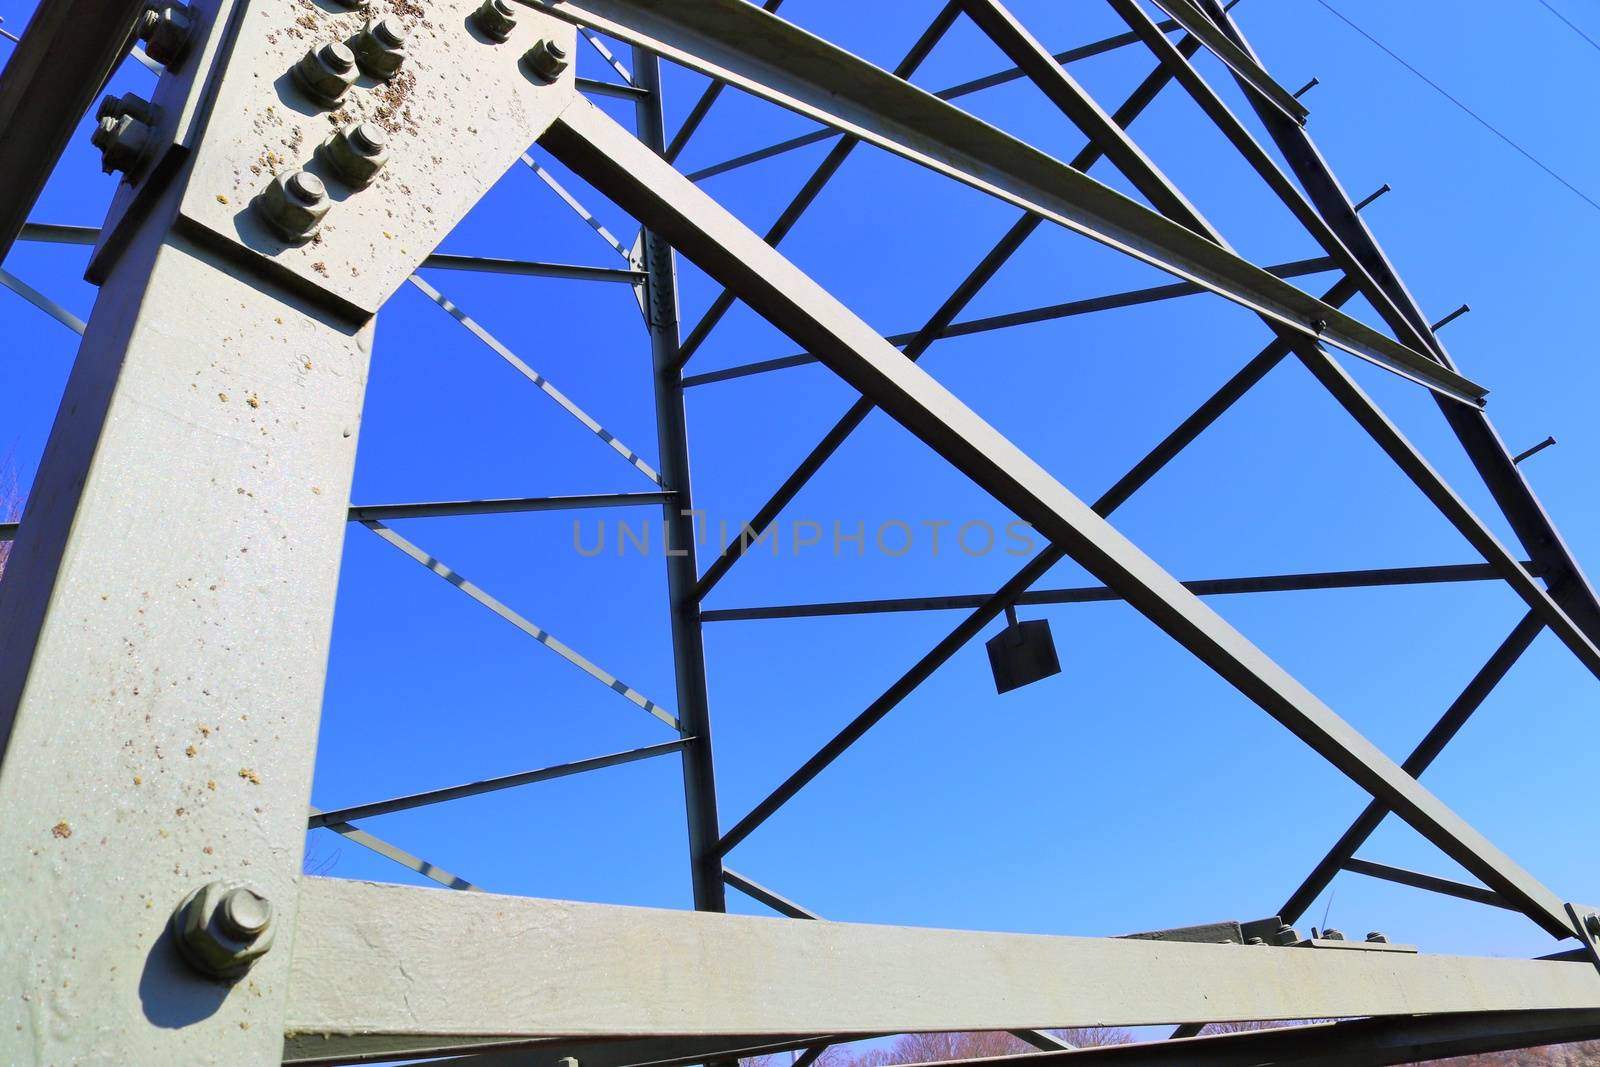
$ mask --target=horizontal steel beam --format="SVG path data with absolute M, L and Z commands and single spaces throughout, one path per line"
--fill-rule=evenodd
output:
M 1001 329 L 1196 295 L 1206 291 L 1195 283 L 1181 282 L 1068 301 L 1041 307 L 953 322 L 934 332 L 930 340 L 968 336 Z M 776 370 L 817 363 L 816 356 L 802 353 L 744 364 L 685 377 L 684 387 L 708 384 Z M 1264 269 L 1278 277 L 1289 278 L 1316 274 L 1334 269 L 1336 265 L 1330 257 L 1316 257 L 1268 266 Z M 908 331 L 886 336 L 892 344 L 903 345 L 921 336 L 922 331 Z
M 366 505 L 352 505 L 349 512 L 349 521 L 379 520 L 383 521 L 418 518 L 590 509 L 668 504 L 675 498 L 674 493 L 663 491 L 566 495 L 560 496 Z
M 569 21 L 588 25 L 857 137 L 1228 298 L 1301 335 L 1334 346 L 1471 405 L 1480 405 L 1487 391 L 1452 370 L 1275 277 L 1210 240 L 899 78 L 742 0 L 705 0 L 689 5 L 660 0 L 541 0 L 542 9 Z
M 1114 588 L 1161 629 L 1373 796 L 1385 799 L 1402 818 L 1486 884 L 1505 895 L 1555 937 L 1571 936 L 1572 927 L 1563 902 L 1402 770 L 1382 752 L 1020 450 L 753 233 L 592 104 L 580 99 L 568 106 L 540 143 L 617 204 L 655 231 L 798 344 L 817 354 L 830 368 L 1110 588 Z
M 561 278 L 574 280 L 603 281 L 638 284 L 648 277 L 644 272 L 616 268 L 516 260 L 436 253 L 427 257 L 420 266 L 427 268 L 502 274 L 520 276 Z M 99 228 L 45 223 L 26 223 L 18 238 L 24 241 L 94 246 L 99 240 Z
M 1456 564 L 1448 565 L 1305 573 L 1187 581 L 1182 586 L 1196 596 L 1381 587 L 1501 580 L 1499 572 L 1490 564 Z M 704 622 L 745 621 L 920 611 L 970 609 L 985 603 L 991 593 L 961 595 L 781 605 L 705 610 L 700 614 Z M 1106 585 L 1029 591 L 1016 597 L 1015 605 L 1098 603 L 1125 599 Z
M 948 931 L 648 909 L 473 893 L 445 894 L 417 888 L 310 877 L 301 880 L 301 917 L 293 945 L 286 1029 L 312 1033 L 587 1038 L 881 1033 L 1151 1024 L 1226 1019 L 1276 1019 L 1504 1010 L 1594 1010 L 1600 1003 L 1600 973 L 1586 964 L 1524 960 Z
M 308 820 L 308 828 L 366 818 L 560 778 L 652 758 L 681 751 L 693 738 L 683 737 L 676 740 L 571 762 L 455 786 L 441 788 L 410 795 L 313 813 Z

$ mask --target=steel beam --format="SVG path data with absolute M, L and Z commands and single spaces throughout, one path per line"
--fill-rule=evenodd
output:
M 1358 858 L 1351 858 L 1344 862 L 1343 869 L 1347 871 L 1503 909 L 1516 910 L 1496 893 L 1483 888 L 1439 877 Z
M 1023 453 L 732 216 L 591 104 L 579 99 L 564 110 L 540 142 L 568 166 L 664 237 L 796 342 L 817 354 L 825 364 L 1108 586 L 1118 589 L 1134 607 L 1363 788 L 1389 802 L 1414 828 L 1557 937 L 1570 936 L 1570 921 L 1560 900 L 1448 808 Z
M 311 813 L 307 825 L 312 828 L 391 813 L 603 769 L 682 751 L 692 738 L 684 737 L 676 740 L 470 783 L 431 790 L 411 795 Z
M 20 40 L 0 72 L 0 261 L 4 260 L 51 173 L 84 114 L 95 104 L 101 89 L 134 42 L 133 29 L 148 0 L 52 0 L 37 6 Z
M 671 492 L 661 491 L 570 495 L 543 497 L 357 505 L 352 505 L 348 512 L 348 519 L 355 522 L 400 520 L 404 519 L 594 509 L 671 504 L 676 498 Z
M 1221 295 L 1311 339 L 1323 341 L 1468 404 L 1480 404 L 1487 390 L 1427 357 L 1276 278 L 1228 250 L 922 90 L 741 0 L 706 0 L 689 6 L 660 0 L 541 0 L 544 10 L 575 23 L 586 24 L 832 126 Z
M 1196 596 L 1232 595 L 1254 593 L 1383 587 L 1499 580 L 1501 575 L 1489 564 L 1448 565 L 1305 573 L 1187 581 L 1182 586 Z M 762 606 L 702 610 L 701 617 L 704 622 L 750 621 L 885 613 L 969 609 L 985 603 L 990 593 L 962 595 Z M 1015 600 L 1016 606 L 1110 602 L 1123 599 L 1106 586 L 1083 587 L 1033 590 L 1020 594 Z
M 445 1034 L 575 1038 L 881 1034 L 897 1032 L 1152 1024 L 1179 1021 L 1365 1016 L 1496 1010 L 1593 1010 L 1600 995 L 1600 973 L 1581 963 L 1131 940 L 979 933 L 711 914 L 427 890 L 311 877 L 302 880 L 302 926 L 293 946 L 293 979 L 286 1025 L 294 1031 L 412 1036 Z M 463 960 L 494 960 L 485 973 L 463 968 Z
M 804 147 L 840 136 L 838 131 L 826 127 L 817 131 L 768 146 L 685 174 L 693 181 L 699 181 Z M 1022 70 L 1013 67 L 936 91 L 934 95 L 942 100 L 949 101 L 1023 78 Z M 1063 64 L 1081 61 L 1138 43 L 1138 37 L 1131 32 L 1112 36 L 1054 54 L 1056 61 Z M 1165 33 L 1182 28 L 1168 19 L 1160 24 Z M 1229 9 L 1240 0 L 1228 0 Z M 678 157 L 670 153 L 667 158 L 672 162 Z
M 676 495 L 661 507 L 675 681 L 681 729 L 689 739 L 681 750 L 681 758 L 693 894 L 697 910 L 719 912 L 726 908 L 721 857 L 715 848 L 720 834 L 702 628 L 695 591 L 698 571 L 686 411 L 681 372 L 679 303 L 675 255 L 667 239 L 646 226 L 637 245 L 648 276 L 642 298 L 650 340 L 658 445 L 663 471 L 662 484 Z M 633 52 L 638 85 L 649 94 L 636 104 L 635 119 L 641 142 L 656 154 L 664 152 L 666 137 L 659 58 L 637 46 Z
M 1303 126 L 1309 113 L 1298 99 L 1276 82 L 1259 63 L 1255 56 L 1242 48 L 1226 35 L 1202 12 L 1186 0 L 1152 0 L 1156 5 L 1189 33 L 1201 39 L 1207 48 L 1232 71 L 1238 79 L 1252 87 L 1262 99 L 1287 118 Z

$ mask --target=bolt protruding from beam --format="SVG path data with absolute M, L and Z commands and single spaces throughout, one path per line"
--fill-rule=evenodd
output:
M 515 9 L 508 0 L 485 0 L 473 15 L 474 25 L 483 33 L 494 41 L 501 42 L 508 40 L 517 23 Z
M 293 79 L 300 88 L 316 102 L 328 107 L 334 107 L 357 78 L 356 58 L 352 50 L 343 43 L 332 42 L 310 48 L 293 69 Z
M 1358 213 L 1382 196 L 1392 191 L 1392 187 L 1388 183 L 1384 183 L 1381 187 L 1354 205 L 1354 211 Z
M 1298 99 L 1313 88 L 1320 84 L 1319 78 L 1313 77 L 1305 84 L 1291 95 L 1296 99 Z
M 393 17 L 385 17 L 368 23 L 352 44 L 353 51 L 362 72 L 376 79 L 386 81 L 394 77 L 405 63 L 407 32 L 403 24 Z
M 273 910 L 269 901 L 252 887 L 236 881 L 215 881 L 195 890 L 173 912 L 171 927 L 176 943 L 185 960 L 196 970 L 210 978 L 235 979 L 246 973 L 271 947 L 275 931 Z
M 380 126 L 371 122 L 359 122 L 335 133 L 322 147 L 322 154 L 329 164 L 343 181 L 355 188 L 365 188 L 373 181 L 389 159 L 386 134 Z
M 313 174 L 298 170 L 278 175 L 254 201 L 257 214 L 279 236 L 292 243 L 302 243 L 316 233 L 331 204 L 324 183 Z
M 1321 940 L 1342 941 L 1346 939 L 1342 931 L 1332 928 L 1328 928 L 1321 932 Z
M 1472 310 L 1468 304 L 1464 303 L 1456 309 L 1441 319 L 1430 326 L 1430 330 L 1436 333 L 1451 322 Z
M 1365 938 L 1366 943 L 1383 944 L 1389 943 L 1387 938 L 1381 931 L 1370 931 Z
M 1281 924 L 1272 936 L 1272 944 L 1279 946 L 1287 946 L 1295 944 L 1301 940 L 1299 933 L 1294 927 L 1288 924 Z
M 1553 436 L 1547 436 L 1547 438 L 1528 449 L 1520 453 L 1513 457 L 1513 463 L 1518 464 L 1549 447 L 1554 446 L 1557 442 Z
M 104 173 L 123 172 L 126 180 L 132 181 L 138 178 L 149 158 L 154 144 L 154 132 L 151 127 L 129 115 L 102 117 L 91 135 L 91 143 L 102 152 L 102 169 Z
M 569 65 L 568 53 L 559 43 L 549 39 L 541 39 L 523 55 L 523 61 L 530 71 L 541 80 L 547 82 L 555 82 Z
M 136 30 L 138 38 L 145 43 L 145 54 L 171 71 L 177 69 L 188 52 L 193 38 L 196 20 L 193 9 L 180 3 L 154 5 L 142 15 Z

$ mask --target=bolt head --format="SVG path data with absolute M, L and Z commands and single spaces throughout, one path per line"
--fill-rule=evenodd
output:
M 1330 940 L 1341 941 L 1345 940 L 1345 936 L 1340 930 L 1330 928 L 1322 931 L 1322 940 Z
M 404 25 L 391 16 L 374 21 L 369 21 L 356 39 L 353 46 L 354 57 L 362 72 L 379 80 L 389 80 L 403 67 L 406 55 L 405 47 L 407 36 Z
M 1593 913 L 1589 913 L 1584 920 L 1585 927 L 1591 936 L 1600 937 L 1600 914 Z
M 517 23 L 514 9 L 507 0 L 485 0 L 474 13 L 473 20 L 474 24 L 480 31 L 493 40 L 500 42 L 508 40 Z
M 185 960 L 200 973 L 219 979 L 232 979 L 242 976 L 271 947 L 275 931 L 272 909 L 267 899 L 243 882 L 217 880 L 190 893 L 172 914 L 171 927 L 175 940 Z
M 356 59 L 350 48 L 341 43 L 333 42 L 309 50 L 293 69 L 293 79 L 300 88 L 317 103 L 330 107 L 335 105 L 356 79 Z
M 1383 944 L 1388 942 L 1388 938 L 1381 932 L 1377 931 L 1373 931 L 1368 933 L 1365 940 L 1369 943 Z
M 356 188 L 362 188 L 370 184 L 388 161 L 387 138 L 382 128 L 371 122 L 360 122 L 335 133 L 319 148 L 319 153 L 344 182 Z
M 256 198 L 254 204 L 257 215 L 278 235 L 291 243 L 302 243 L 316 233 L 331 204 L 322 180 L 302 170 L 278 175 Z
M 170 70 L 177 69 L 188 52 L 194 35 L 195 18 L 192 9 L 179 3 L 163 5 L 146 11 L 138 26 L 138 34 L 145 43 L 145 51 L 150 57 Z
M 541 39 L 525 53 L 523 59 L 526 67 L 543 82 L 554 82 L 570 66 L 566 50 L 559 43 L 549 39 Z

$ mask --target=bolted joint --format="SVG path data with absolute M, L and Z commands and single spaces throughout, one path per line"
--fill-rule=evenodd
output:
M 1389 943 L 1387 938 L 1381 931 L 1370 931 L 1365 938 L 1366 943 L 1383 944 Z
M 567 51 L 558 43 L 549 39 L 541 39 L 523 55 L 523 62 L 530 71 L 544 82 L 555 82 L 570 64 Z
M 293 68 L 293 80 L 313 101 L 328 107 L 334 107 L 357 78 L 356 58 L 348 46 L 335 42 L 311 48 Z
M 314 175 L 304 171 L 293 171 L 278 175 L 253 201 L 257 214 L 276 234 L 292 243 L 301 243 L 315 234 L 331 205 L 324 183 Z
M 153 152 L 155 142 L 154 131 L 150 126 L 128 115 L 102 117 L 91 135 L 91 143 L 102 152 L 102 169 L 104 173 L 123 172 L 129 181 L 136 179 L 144 168 Z
M 1299 942 L 1301 938 L 1298 932 L 1290 924 L 1281 924 L 1271 937 L 1271 944 L 1278 946 L 1290 946 Z
M 485 35 L 498 42 L 506 42 L 517 24 L 515 10 L 507 0 L 485 0 L 474 12 L 473 23 Z
M 321 152 L 327 162 L 344 182 L 356 188 L 363 188 L 370 184 L 389 159 L 385 131 L 375 123 L 359 122 L 335 133 L 321 147 Z
M 245 883 L 234 881 L 216 881 L 203 886 L 189 894 L 174 912 L 171 922 L 172 931 L 183 958 L 200 973 L 219 979 L 235 979 L 245 974 L 272 945 L 275 929 L 273 909 L 269 901 Z
M 1600 937 L 1600 915 L 1592 912 L 1585 916 L 1584 921 L 1585 928 L 1590 935 L 1594 937 Z
M 353 42 L 352 49 L 362 72 L 378 80 L 388 80 L 398 73 L 405 61 L 407 36 L 404 26 L 392 16 L 373 21 L 369 21 Z
M 137 35 L 145 44 L 145 53 L 171 71 L 177 69 L 189 51 L 195 33 L 196 19 L 193 9 L 180 3 L 154 5 L 142 15 L 137 28 Z
M 118 119 L 127 116 L 147 126 L 155 126 L 159 110 L 152 104 L 130 92 L 120 97 L 106 95 L 100 103 L 96 115 L 97 120 Z

